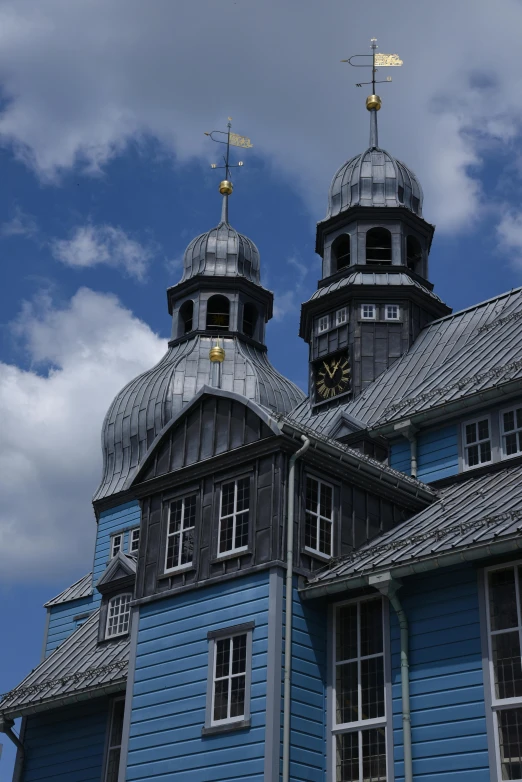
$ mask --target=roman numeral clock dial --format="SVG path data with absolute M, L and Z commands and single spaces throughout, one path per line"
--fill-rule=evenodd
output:
M 350 385 L 351 375 L 349 362 L 347 356 L 345 354 L 324 359 L 317 363 L 315 373 L 315 387 L 318 400 L 327 400 L 335 397 L 350 390 Z

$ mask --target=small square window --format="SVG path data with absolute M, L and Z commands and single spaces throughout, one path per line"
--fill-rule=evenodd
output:
M 327 331 L 329 328 L 329 317 L 330 316 L 326 315 L 319 318 L 318 317 L 317 326 L 318 333 L 322 333 Z
M 465 423 L 463 427 L 464 453 L 464 467 L 467 469 L 490 463 L 492 459 L 489 418 L 485 418 Z
M 340 326 L 346 323 L 348 319 L 347 313 L 347 309 L 346 307 L 336 311 L 335 316 L 336 326 Z
M 372 304 L 363 304 L 361 308 L 361 315 L 362 319 L 371 320 L 376 320 L 376 305 Z
M 123 534 L 116 534 L 111 537 L 111 542 L 110 557 L 112 558 L 117 555 L 122 548 L 123 542 Z
M 400 309 L 399 305 L 393 305 L 386 305 L 385 310 L 385 320 L 400 320 Z
M 140 528 L 135 528 L 130 531 L 129 540 L 129 553 L 137 553 L 139 549 L 140 532 Z

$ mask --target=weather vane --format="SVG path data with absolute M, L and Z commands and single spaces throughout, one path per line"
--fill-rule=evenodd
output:
M 218 131 L 206 132 L 204 133 L 217 143 L 221 143 L 226 145 L 226 153 L 223 157 L 224 163 L 222 167 L 214 163 L 210 165 L 212 169 L 225 169 L 225 179 L 220 183 L 219 192 L 223 195 L 229 196 L 233 190 L 231 179 L 230 168 L 243 167 L 243 162 L 241 161 L 234 165 L 230 164 L 230 146 L 240 147 L 246 149 L 254 147 L 249 138 L 231 132 L 231 122 L 232 118 L 228 116 L 227 131 Z M 226 140 L 213 138 L 215 134 L 226 135 Z
M 368 55 L 360 54 L 351 56 L 350 58 L 340 61 L 348 63 L 354 67 L 372 67 L 372 81 L 357 83 L 356 86 L 361 87 L 367 84 L 372 84 L 372 94 L 367 100 L 366 106 L 370 110 L 380 110 L 382 103 L 380 98 L 376 93 L 375 85 L 378 83 L 384 83 L 393 81 L 391 77 L 381 80 L 377 80 L 376 76 L 379 68 L 384 67 L 393 67 L 402 66 L 403 62 L 397 54 L 389 54 L 377 53 L 377 38 L 371 38 L 371 47 L 372 53 Z M 354 63 L 353 60 L 357 58 L 367 58 L 369 57 L 373 58 L 371 64 L 366 62 L 360 63 Z

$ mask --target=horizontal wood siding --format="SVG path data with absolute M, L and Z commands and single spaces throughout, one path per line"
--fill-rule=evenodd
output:
M 413 778 L 429 782 L 489 782 L 489 771 L 480 636 L 477 573 L 471 566 L 451 568 L 406 580 L 399 594 L 409 622 L 410 642 L 410 675 L 413 769 Z M 395 613 L 391 609 L 392 677 L 395 768 L 396 782 L 404 779 L 403 746 L 401 716 L 400 655 L 399 629 Z
M 95 585 L 105 570 L 109 561 L 110 551 L 110 540 L 111 534 L 140 525 L 140 507 L 137 501 L 132 501 L 102 512 L 99 517 L 95 551 L 93 570 L 93 584 Z M 126 554 L 128 547 L 128 532 L 125 537 L 124 546 L 124 551 Z
M 294 588 L 293 603 L 292 672 L 291 696 L 292 700 L 291 728 L 290 778 L 294 782 L 325 782 L 326 727 L 325 721 L 326 707 L 326 677 L 327 663 L 326 650 L 327 628 L 327 607 L 319 603 L 303 603 Z
M 50 607 L 50 615 L 45 654 L 46 656 L 59 646 L 62 642 L 68 638 L 78 625 L 78 623 L 74 621 L 74 617 L 96 608 L 99 602 L 93 595 L 88 597 L 76 600 Z
M 390 445 L 389 462 L 391 467 L 401 472 L 409 475 L 411 471 L 411 449 L 410 444 L 406 438 L 402 438 L 401 440 L 394 442 Z
M 85 701 L 75 706 L 44 712 L 27 718 L 24 742 L 26 758 L 22 782 L 101 782 L 110 700 L 104 698 L 91 701 Z
M 457 426 L 453 425 L 436 430 L 420 433 L 417 437 L 417 476 L 421 481 L 428 483 L 452 476 L 459 471 L 458 454 L 458 441 Z M 411 465 L 410 443 L 405 438 L 390 444 L 390 466 L 406 474 L 410 475 Z
M 127 781 L 181 779 L 185 782 L 214 782 L 236 780 L 262 782 L 264 770 L 264 756 L 269 588 L 269 575 L 266 571 L 182 594 L 143 606 L 140 610 L 140 616 L 127 769 Z M 254 620 L 251 698 L 251 727 L 246 730 L 202 737 L 201 732 L 205 722 L 208 656 L 207 631 L 239 624 Z

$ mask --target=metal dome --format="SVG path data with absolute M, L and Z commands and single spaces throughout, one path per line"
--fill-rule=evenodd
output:
M 394 207 L 403 206 L 422 217 L 422 207 L 423 195 L 421 186 L 415 174 L 405 165 L 377 146 L 371 146 L 365 152 L 350 159 L 336 173 L 329 189 L 327 217 L 332 217 L 354 206 L 384 207 L 389 206 Z
M 192 240 L 185 252 L 183 264 L 184 268 L 181 283 L 197 275 L 234 277 L 241 276 L 255 283 L 260 284 L 260 259 L 259 252 L 255 244 L 249 239 L 235 230 L 227 221 L 222 219 L 218 226 Z

